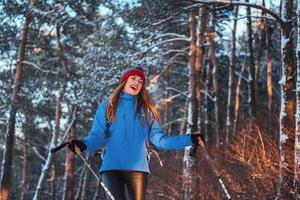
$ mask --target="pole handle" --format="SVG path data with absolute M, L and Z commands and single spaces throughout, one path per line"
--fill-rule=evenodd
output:
M 66 142 L 59 145 L 60 146 L 55 147 L 50 150 L 51 153 L 56 153 L 56 152 L 61 150 L 62 149 L 67 145 L 71 143 L 70 142 Z

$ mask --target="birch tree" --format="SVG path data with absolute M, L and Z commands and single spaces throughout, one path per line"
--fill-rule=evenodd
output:
M 295 108 L 296 104 L 295 85 L 295 77 L 296 68 L 294 64 L 294 57 L 295 53 L 293 47 L 293 20 L 292 22 L 293 16 L 293 0 L 282 0 L 281 11 L 282 18 L 285 22 L 285 24 L 282 28 L 281 37 L 282 67 L 281 92 L 281 99 L 280 122 L 280 131 L 279 135 L 280 141 L 279 147 L 280 151 L 279 178 L 279 196 L 286 198 L 290 196 L 293 181 L 292 177 L 289 173 L 289 171 L 293 171 L 294 167 L 292 163 L 293 152 L 293 148 L 295 144 L 294 136 L 295 130 Z
M 189 86 L 190 96 L 188 110 L 188 120 L 187 133 L 191 133 L 197 129 L 197 124 L 193 123 L 196 122 L 198 117 L 194 111 L 197 106 L 196 101 L 196 83 L 195 79 L 196 75 L 195 65 L 196 51 L 196 11 L 192 9 L 189 24 L 190 28 L 190 32 L 191 44 L 189 58 Z M 192 147 L 185 148 L 183 162 L 184 163 L 183 170 L 183 199 L 190 200 L 194 198 L 192 190 L 193 186 L 193 177 L 194 173 L 193 169 L 195 160 L 190 156 L 192 150 Z

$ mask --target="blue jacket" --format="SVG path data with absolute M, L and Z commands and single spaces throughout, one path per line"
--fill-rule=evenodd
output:
M 143 113 L 142 116 L 138 116 L 140 114 L 136 114 L 136 96 L 121 92 L 116 115 L 116 121 L 111 124 L 109 129 L 110 131 L 110 137 L 105 141 L 105 134 L 106 122 L 105 113 L 108 102 L 107 100 L 102 102 L 97 110 L 89 135 L 83 139 L 87 147 L 85 151 L 88 152 L 92 152 L 98 150 L 101 145 L 105 145 L 105 152 L 100 172 L 111 170 L 130 170 L 141 171 L 149 173 L 146 151 L 146 141 L 148 138 L 148 130 L 146 122 L 146 118 Z M 169 136 L 165 135 L 158 122 L 155 119 L 149 133 L 149 138 L 152 144 L 156 146 L 158 149 L 167 150 L 174 150 L 183 148 L 192 145 L 191 137 L 188 135 Z

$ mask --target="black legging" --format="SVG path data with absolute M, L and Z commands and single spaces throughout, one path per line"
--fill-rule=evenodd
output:
M 102 180 L 108 189 L 112 194 L 114 196 L 115 200 L 145 200 L 147 183 L 148 178 L 148 174 L 144 172 L 136 171 L 124 171 L 114 170 L 112 171 L 106 171 L 101 174 Z M 107 194 L 106 200 L 110 200 L 110 199 Z

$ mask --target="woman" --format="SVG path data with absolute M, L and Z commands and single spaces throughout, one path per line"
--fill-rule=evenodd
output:
M 147 159 L 146 140 L 149 139 L 153 145 L 160 149 L 169 150 L 181 149 L 192 144 L 199 146 L 204 146 L 202 135 L 198 134 L 189 135 L 169 136 L 165 135 L 159 124 L 160 118 L 158 112 L 145 87 L 145 75 L 142 67 L 136 67 L 125 72 L 121 77 L 118 85 L 109 101 L 105 100 L 99 106 L 89 135 L 82 140 L 72 140 L 69 148 L 74 152 L 79 154 L 84 151 L 91 152 L 98 150 L 101 145 L 105 145 L 105 151 L 101 168 L 100 169 L 101 176 L 104 183 L 115 198 L 115 199 L 122 200 L 126 199 L 126 189 L 129 200 L 141 200 L 145 199 L 147 181 L 149 170 Z

